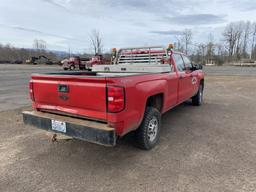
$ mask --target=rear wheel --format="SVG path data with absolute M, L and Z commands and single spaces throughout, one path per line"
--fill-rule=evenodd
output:
M 74 64 L 73 66 L 72 64 L 70 67 L 70 70 L 74 70 L 75 68 Z
M 135 131 L 138 147 L 139 147 L 146 150 L 150 150 L 151 149 L 158 143 L 160 130 L 161 122 L 161 113 L 155 108 L 151 107 L 147 107 L 144 116 L 144 118 L 139 128 Z
M 200 84 L 199 89 L 196 95 L 192 97 L 192 104 L 196 106 L 200 106 L 202 104 L 203 100 L 203 86 L 204 85 Z

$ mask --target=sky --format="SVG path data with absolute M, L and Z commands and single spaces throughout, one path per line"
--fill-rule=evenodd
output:
M 228 23 L 243 20 L 252 22 L 256 21 L 256 0 L 210 0 L 109 0 L 0 0 L 0 43 L 5 44 L 9 43 L 14 46 L 28 48 L 32 48 L 34 39 L 41 39 L 46 41 L 48 50 L 57 50 L 77 52 L 90 52 L 91 48 L 90 44 L 89 37 L 93 30 L 98 30 L 102 36 L 105 52 L 114 47 L 129 47 L 134 46 L 165 45 L 174 42 L 184 29 L 191 29 L 193 32 L 193 42 L 206 42 L 211 32 L 217 42 L 221 38 L 221 34 L 225 27 Z

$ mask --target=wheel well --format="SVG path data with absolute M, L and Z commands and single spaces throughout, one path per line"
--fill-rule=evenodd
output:
M 163 104 L 163 94 L 161 93 L 162 94 L 157 94 L 149 97 L 147 100 L 146 107 L 153 107 L 157 109 L 161 112 Z

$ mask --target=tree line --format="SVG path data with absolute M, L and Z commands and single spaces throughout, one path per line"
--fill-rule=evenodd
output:
M 219 40 L 215 40 L 214 34 L 209 33 L 207 42 L 201 43 L 197 43 L 193 41 L 194 34 L 191 29 L 185 29 L 181 35 L 176 36 L 174 46 L 176 50 L 183 52 L 190 56 L 194 62 L 203 64 L 210 63 L 221 65 L 224 63 L 233 62 L 238 62 L 242 61 L 247 62 L 254 62 L 256 59 L 256 22 L 253 23 L 248 21 L 241 21 L 237 22 L 233 22 L 226 25 Z M 55 52 L 51 51 L 47 51 L 46 41 L 35 39 L 33 45 L 33 49 L 20 48 L 16 48 L 8 44 L 6 45 L 0 45 L 0 63 L 7 63 L 11 62 L 20 61 L 25 62 L 25 60 L 31 57 L 37 57 L 43 55 L 54 61 L 60 60 L 64 57 L 70 56 L 70 53 L 68 53 L 62 57 Z M 103 54 L 103 43 L 102 36 L 99 31 L 93 30 L 89 38 L 91 46 L 92 52 L 95 54 Z M 85 53 L 82 55 L 91 55 Z
M 176 37 L 176 41 L 175 46 L 178 51 L 184 52 L 191 56 L 194 61 L 200 63 L 204 64 L 209 63 L 220 64 L 231 62 L 254 62 L 256 59 L 256 22 L 252 23 L 248 21 L 241 21 L 237 22 L 232 22 L 227 25 L 222 33 L 221 39 L 217 41 L 214 39 L 214 35 L 210 33 L 207 42 L 203 43 L 197 43 L 193 42 L 193 33 L 191 29 L 185 29 L 180 36 Z
M 5 45 L 0 44 L 0 63 L 13 63 L 17 62 L 20 63 L 22 62 L 23 63 L 28 59 L 32 57 L 38 57 L 41 55 L 43 55 L 54 61 L 56 61 L 60 59 L 58 55 L 55 53 L 51 51 L 47 51 L 46 42 L 42 40 L 39 40 L 35 39 L 33 45 L 33 49 L 21 48 L 17 48 L 9 44 Z
M 91 32 L 91 33 L 89 37 L 91 48 L 93 54 L 84 53 L 82 54 L 72 54 L 69 49 L 69 51 L 65 53 L 66 52 L 62 52 L 62 55 L 56 53 L 58 52 L 48 51 L 47 49 L 47 45 L 46 41 L 39 39 L 35 39 L 33 43 L 33 49 L 21 48 L 17 48 L 9 44 L 5 45 L 0 44 L 0 63 L 26 63 L 24 62 L 32 57 L 34 57 L 45 56 L 51 60 L 57 62 L 63 59 L 71 56 L 75 56 L 90 57 L 91 55 L 102 54 L 107 57 L 111 57 L 109 53 L 103 53 L 103 42 L 102 37 L 99 31 L 95 29 Z

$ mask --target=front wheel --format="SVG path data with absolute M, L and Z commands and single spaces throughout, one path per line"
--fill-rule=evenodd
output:
M 155 108 L 151 107 L 147 107 L 144 116 L 144 118 L 140 126 L 136 131 L 135 133 L 138 146 L 139 147 L 142 149 L 149 150 L 151 149 L 158 143 L 160 130 L 161 122 L 161 113 Z
M 196 106 L 200 106 L 202 104 L 203 100 L 203 86 L 204 85 L 200 84 L 198 91 L 196 95 L 192 97 L 192 104 Z

